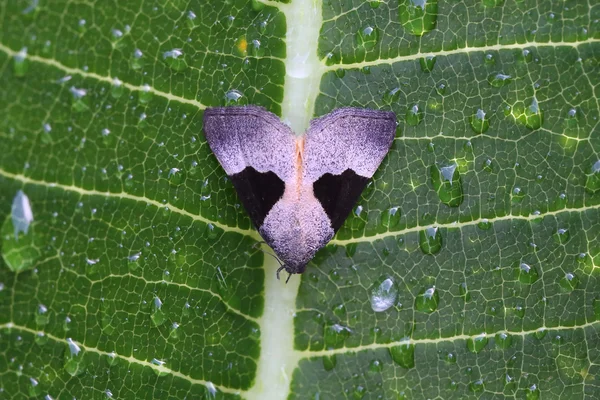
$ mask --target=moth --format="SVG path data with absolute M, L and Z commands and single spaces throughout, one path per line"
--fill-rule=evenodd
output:
M 203 127 L 208 144 L 233 184 L 241 202 L 264 241 L 274 250 L 280 263 L 277 275 L 284 269 L 289 275 L 302 273 L 317 251 L 326 245 L 342 225 L 368 182 L 389 150 L 395 135 L 396 117 L 393 112 L 354 108 L 341 108 L 311 122 L 306 134 L 298 136 L 274 114 L 259 106 L 234 106 L 236 107 L 208 108 L 204 111 Z

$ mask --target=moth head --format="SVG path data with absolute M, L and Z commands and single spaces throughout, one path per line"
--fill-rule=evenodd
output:
M 280 275 L 279 275 L 282 270 L 284 270 L 289 274 L 286 280 L 286 285 L 293 274 L 300 274 L 304 272 L 306 267 L 306 265 L 300 265 L 292 266 L 284 264 L 282 264 L 278 269 L 276 273 L 277 278 L 278 280 L 280 279 Z

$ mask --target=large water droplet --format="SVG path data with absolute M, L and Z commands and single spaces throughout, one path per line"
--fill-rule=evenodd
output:
M 402 341 L 401 341 L 399 345 L 390 347 L 389 352 L 393 361 L 397 364 L 404 368 L 409 369 L 415 366 L 414 356 L 415 346 L 407 339 Z
M 433 69 L 435 65 L 436 61 L 436 57 L 433 55 L 429 55 L 424 57 L 423 57 L 419 60 L 421 68 L 423 72 L 431 72 Z
M 597 160 L 592 166 L 589 173 L 586 178 L 585 188 L 588 192 L 593 194 L 600 190 L 600 160 Z
M 484 385 L 484 381 L 481 379 L 477 379 L 479 380 L 474 381 L 469 384 L 469 390 L 475 393 L 483 392 L 485 388 Z
M 86 367 L 84 357 L 85 353 L 77 343 L 70 338 L 67 338 L 67 345 L 64 351 L 64 368 L 67 373 L 72 376 L 76 376 L 81 375 L 85 371 Z
M 554 241 L 558 244 L 565 244 L 570 238 L 570 234 L 568 230 L 563 228 L 559 228 L 553 235 L 553 237 Z
M 495 73 L 488 76 L 488 82 L 492 87 L 496 87 L 497 88 L 502 87 L 512 82 L 512 77 L 509 75 L 501 73 Z
M 419 107 L 417 104 L 416 104 L 411 107 L 407 109 L 405 117 L 406 123 L 411 126 L 415 126 L 419 124 L 423 119 L 424 113 Z
M 394 305 L 397 299 L 398 294 L 398 290 L 396 286 L 391 278 L 386 278 L 380 284 L 376 284 L 373 288 L 372 287 L 370 300 L 373 311 L 378 312 L 382 312 L 388 309 Z
M 442 166 L 440 165 L 433 165 L 430 170 L 430 172 L 432 183 L 441 201 L 445 204 L 451 207 L 457 207 L 462 203 L 464 198 L 461 177 L 456 163 Z
M 391 105 L 397 101 L 401 93 L 400 87 L 396 87 L 386 92 L 383 96 L 383 100 L 386 104 Z
M 168 66 L 175 71 L 180 72 L 185 70 L 188 66 L 184 55 L 181 49 L 176 49 L 178 48 L 163 52 L 163 59 Z
M 512 336 L 505 332 L 500 332 L 495 335 L 495 342 L 497 347 L 501 349 L 506 349 L 510 347 L 512 343 Z
M 349 328 L 339 324 L 332 324 L 334 325 L 329 325 L 324 328 L 324 340 L 326 349 L 334 349 L 343 347 L 345 341 L 349 336 L 351 332 Z
M 439 296 L 438 292 L 434 286 L 420 292 L 417 296 L 415 300 L 415 310 L 426 313 L 431 313 L 437 310 L 439 302 Z
M 430 227 L 420 231 L 419 236 L 419 244 L 422 251 L 426 254 L 434 254 L 438 253 L 441 249 L 442 245 L 442 237 L 438 227 Z
M 236 89 L 232 89 L 228 91 L 227 91 L 224 97 L 225 97 L 225 104 L 226 106 L 239 105 L 243 103 L 244 103 L 243 98 L 244 98 L 243 93 Z
M 516 103 L 512 108 L 512 114 L 517 121 L 518 122 L 530 129 L 533 130 L 539 129 L 543 123 L 543 112 L 540 106 L 536 97 L 533 97 L 530 104 L 526 106 L 525 103 L 521 102 Z
M 521 283 L 528 284 L 532 284 L 537 281 L 539 277 L 537 269 L 535 267 L 523 262 L 517 264 L 515 272 L 515 278 L 519 280 Z
M 540 397 L 540 390 L 536 387 L 538 386 L 534 384 L 527 388 L 526 393 L 526 400 L 538 400 Z
M 141 50 L 137 49 L 133 52 L 132 58 L 130 60 L 130 66 L 133 70 L 137 70 L 142 68 L 144 63 L 142 58 L 143 54 Z
M 468 350 L 474 353 L 478 353 L 486 347 L 488 343 L 488 339 L 486 335 L 483 333 L 477 336 L 473 337 L 472 337 L 467 340 L 467 346 Z
M 27 48 L 23 47 L 18 53 L 14 55 L 13 60 L 13 72 L 16 77 L 24 77 L 29 67 L 29 61 L 27 58 Z
M 399 15 L 400 21 L 405 29 L 409 32 L 415 35 L 420 36 L 436 28 L 438 7 L 437 0 L 399 0 Z
M 72 96 L 72 110 L 75 112 L 82 112 L 89 109 L 86 94 L 87 96 L 87 91 L 84 89 L 78 88 L 71 86 L 69 90 Z
M 388 228 L 393 228 L 398 225 L 400 220 L 401 214 L 399 207 L 393 207 L 388 210 L 383 212 L 382 213 L 381 218 L 381 222 L 384 227 Z
M 165 323 L 167 319 L 166 315 L 162 309 L 162 302 L 161 300 L 158 296 L 154 298 L 153 305 L 153 310 L 151 315 L 151 319 L 155 326 L 159 326 Z
M 486 113 L 482 109 L 478 109 L 470 118 L 470 123 L 472 130 L 476 133 L 480 134 L 485 132 L 488 130 L 490 123 Z
M 569 292 L 573 291 L 577 287 L 579 283 L 579 279 L 574 273 L 568 272 L 567 272 L 560 281 L 560 285 L 563 290 Z

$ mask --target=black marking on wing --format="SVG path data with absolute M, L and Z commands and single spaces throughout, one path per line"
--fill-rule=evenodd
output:
M 315 182 L 313 187 L 315 196 L 319 201 L 323 207 L 331 222 L 332 228 L 337 232 L 351 211 L 369 180 L 370 179 L 359 175 L 347 168 L 341 175 L 333 175 L 329 173 L 324 174 Z
M 231 175 L 230 178 L 234 186 L 243 205 L 257 229 L 262 225 L 266 216 L 274 205 L 282 196 L 284 192 L 285 186 L 284 182 L 273 172 L 269 171 L 264 173 L 259 172 L 250 166 L 238 173 Z

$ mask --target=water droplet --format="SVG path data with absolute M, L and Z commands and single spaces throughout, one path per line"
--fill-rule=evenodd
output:
M 43 304 L 39 304 L 37 310 L 37 314 L 36 312 L 35 319 L 36 325 L 41 326 L 39 327 L 44 326 L 48 324 L 50 320 L 50 318 L 47 307 Z
M 136 50 L 133 53 L 132 57 L 130 60 L 130 66 L 133 70 L 137 70 L 142 68 L 144 64 L 142 57 L 143 55 L 142 51 L 138 49 L 134 49 Z
M 333 324 L 325 327 L 324 330 L 324 341 L 326 349 L 334 349 L 343 347 L 345 340 L 350 336 L 351 330 L 347 327 L 337 324 Z
M 72 96 L 72 110 L 75 112 L 82 112 L 89 109 L 86 96 L 88 92 L 84 89 L 78 88 L 71 86 L 69 90 Z
M 585 187 L 586 191 L 593 194 L 600 190 L 600 160 L 597 160 L 592 166 L 586 179 Z
M 516 317 L 521 318 L 521 319 L 524 318 L 526 310 L 524 306 L 520 305 L 516 305 L 512 310 Z
M 485 387 L 484 388 L 484 383 L 482 379 L 479 379 L 475 381 L 470 383 L 469 386 L 470 391 L 477 393 L 484 391 Z
M 160 326 L 166 322 L 167 318 L 163 310 L 162 309 L 162 302 L 160 298 L 159 297 L 155 297 L 153 303 L 153 310 L 151 315 L 151 319 L 155 326 Z
M 407 109 L 405 117 L 406 123 L 411 126 L 415 126 L 419 124 L 423 119 L 424 113 L 419 107 L 416 103 L 411 108 Z
M 264 55 L 264 50 L 261 46 L 261 42 L 257 39 L 253 39 L 250 43 L 250 54 L 255 57 L 259 57 Z
M 495 65 L 496 63 L 496 59 L 493 53 L 486 53 L 484 56 L 484 63 L 487 65 Z
M 200 25 L 196 14 L 192 10 L 188 10 L 187 14 L 186 23 L 189 29 L 194 29 Z
M 538 102 L 536 97 L 533 97 L 530 104 L 526 107 L 524 102 L 518 102 L 512 107 L 511 112 L 515 119 L 520 123 L 530 129 L 533 130 L 539 129 L 543 123 L 543 112 Z
M 371 70 L 370 66 L 365 66 L 363 67 L 362 67 L 360 71 L 364 74 L 366 75 L 370 75 L 371 74 Z
M 539 340 L 543 339 L 546 335 L 548 331 L 542 327 L 534 332 L 534 337 Z
M 525 192 L 522 188 L 518 187 L 514 187 L 511 194 L 511 198 L 513 202 L 521 202 L 525 196 Z
M 179 186 L 185 179 L 185 175 L 183 171 L 178 168 L 174 168 L 176 167 L 170 169 L 168 175 L 168 179 L 169 183 L 173 186 Z
M 510 347 L 512 343 L 512 336 L 505 332 L 500 332 L 495 335 L 495 342 L 497 347 L 501 349 L 506 349 Z
M 181 49 L 176 48 L 163 53 L 163 59 L 168 66 L 175 71 L 179 72 L 183 71 L 187 69 L 188 65 L 185 59 L 185 57 Z
M 470 117 L 470 123 L 472 130 L 476 133 L 480 134 L 485 132 L 488 130 L 490 123 L 486 113 L 482 109 L 478 109 L 475 114 Z
M 415 348 L 414 344 L 411 344 L 408 339 L 400 341 L 400 345 L 390 347 L 389 352 L 392 359 L 395 363 L 406 369 L 410 369 L 415 366 L 414 355 Z
M 369 373 L 379 374 L 383 369 L 383 364 L 380 360 L 376 359 L 374 361 L 373 359 L 369 365 Z
M 42 346 L 44 346 L 49 340 L 48 336 L 43 332 L 39 332 L 37 333 L 36 333 L 34 341 L 37 345 Z
M 537 269 L 535 267 L 523 262 L 520 263 L 519 262 L 515 271 L 515 279 L 518 279 L 521 283 L 528 284 L 532 284 L 537 281 L 539 277 Z
M 398 293 L 398 289 L 391 278 L 386 278 L 379 284 L 375 284 L 371 291 L 371 295 L 370 300 L 373 311 L 377 312 L 381 312 L 385 311 L 394 305 L 397 299 Z
M 477 224 L 478 228 L 482 230 L 489 230 L 492 226 L 492 224 L 488 219 L 484 218 Z
M 424 72 L 431 72 L 433 69 L 435 65 L 436 61 L 436 57 L 433 55 L 430 55 L 420 58 L 419 63 L 420 61 L 421 70 Z
M 120 98 L 123 94 L 125 90 L 125 88 L 123 85 L 123 83 L 119 78 L 115 77 L 112 82 L 113 84 L 111 90 L 111 96 L 116 99 Z
M 379 31 L 377 27 L 372 26 L 368 26 L 363 29 L 359 30 L 356 34 L 355 39 L 356 37 L 356 45 L 360 48 L 367 50 L 373 49 L 376 45 L 378 41 L 379 37 Z
M 464 198 L 461 177 L 456 163 L 451 163 L 453 164 L 443 166 L 439 165 L 434 165 L 430 168 L 430 172 L 432 183 L 442 203 L 443 203 L 451 207 L 457 207 L 462 203 Z
M 419 236 L 419 244 L 422 251 L 426 254 L 434 254 L 438 253 L 441 249 L 442 245 L 442 237 L 438 227 L 430 227 L 420 231 Z
M 386 92 L 383 97 L 383 100 L 386 104 L 391 105 L 394 103 L 396 103 L 399 98 L 401 91 L 399 87 L 396 87 Z
M 13 199 L 10 216 L 7 216 L 0 231 L 0 236 L 3 240 L 1 248 L 3 259 L 11 271 L 16 272 L 23 271 L 32 268 L 41 256 L 41 245 L 39 239 L 36 243 L 36 237 L 32 223 L 34 219 L 29 199 L 23 191 L 19 190 Z
M 225 95 L 225 106 L 238 105 L 243 103 L 245 102 L 241 100 L 244 98 L 243 93 L 235 89 L 230 89 L 232 90 L 227 91 Z
M 376 9 L 379 8 L 380 4 L 381 4 L 381 0 L 369 0 L 369 4 L 372 9 Z
M 322 356 L 323 366 L 326 371 L 330 371 L 334 369 L 336 365 L 337 361 L 336 355 L 335 354 L 328 356 Z
M 439 296 L 438 292 L 434 286 L 420 292 L 417 296 L 415 300 L 415 310 L 426 313 L 431 313 L 437 310 L 439 302 Z
M 31 397 L 35 397 L 39 396 L 42 392 L 41 387 L 36 379 L 29 377 L 30 385 L 28 389 L 29 396 Z
M 573 291 L 578 285 L 579 283 L 579 278 L 574 274 L 568 271 L 560 281 L 560 285 L 563 290 L 569 292 Z
M 401 214 L 399 207 L 392 207 L 386 212 L 382 212 L 381 217 L 381 222 L 384 227 L 388 228 L 393 228 L 398 225 L 400 220 Z
M 145 104 L 149 103 L 152 99 L 154 95 L 154 94 L 151 88 L 148 84 L 143 84 L 142 89 L 139 93 L 139 97 L 138 98 L 140 103 Z
M 361 400 L 365 395 L 367 391 L 365 387 L 361 385 L 356 385 L 354 388 L 352 395 L 353 400 Z
M 334 71 L 336 72 L 334 72 L 337 77 L 341 79 L 344 78 L 345 74 L 346 74 L 345 69 L 341 68 L 339 68 Z
M 251 0 L 251 6 L 254 11 L 258 12 L 264 9 L 266 5 L 260 0 Z
M 554 241 L 558 244 L 565 244 L 570 238 L 570 234 L 568 230 L 566 229 L 560 228 L 554 233 L 553 237 Z
M 13 72 L 16 77 L 24 77 L 29 67 L 29 61 L 27 58 L 27 47 L 23 47 L 18 53 L 14 55 L 13 60 Z
M 445 82 L 439 82 L 436 87 L 436 91 L 439 95 L 443 96 L 446 94 L 447 90 L 447 83 Z
M 67 373 L 72 376 L 76 376 L 81 375 L 85 371 L 86 367 L 84 357 L 85 354 L 77 343 L 70 338 L 67 338 L 67 345 L 64 351 L 64 368 Z
M 457 357 L 455 353 L 449 352 L 445 355 L 444 359 L 447 363 L 452 364 L 456 364 L 457 360 Z
M 467 340 L 467 346 L 468 350 L 474 353 L 478 353 L 486 347 L 488 343 L 488 339 L 484 332 L 478 336 L 472 337 Z
M 488 76 L 488 83 L 493 87 L 499 88 L 504 86 L 512 82 L 512 77 L 509 75 L 501 73 L 495 73 Z
M 540 397 L 540 391 L 537 387 L 537 385 L 533 384 L 526 390 L 526 400 L 538 400 Z
M 400 21 L 405 29 L 414 35 L 420 36 L 436 28 L 438 7 L 437 0 L 399 0 L 399 15 Z

